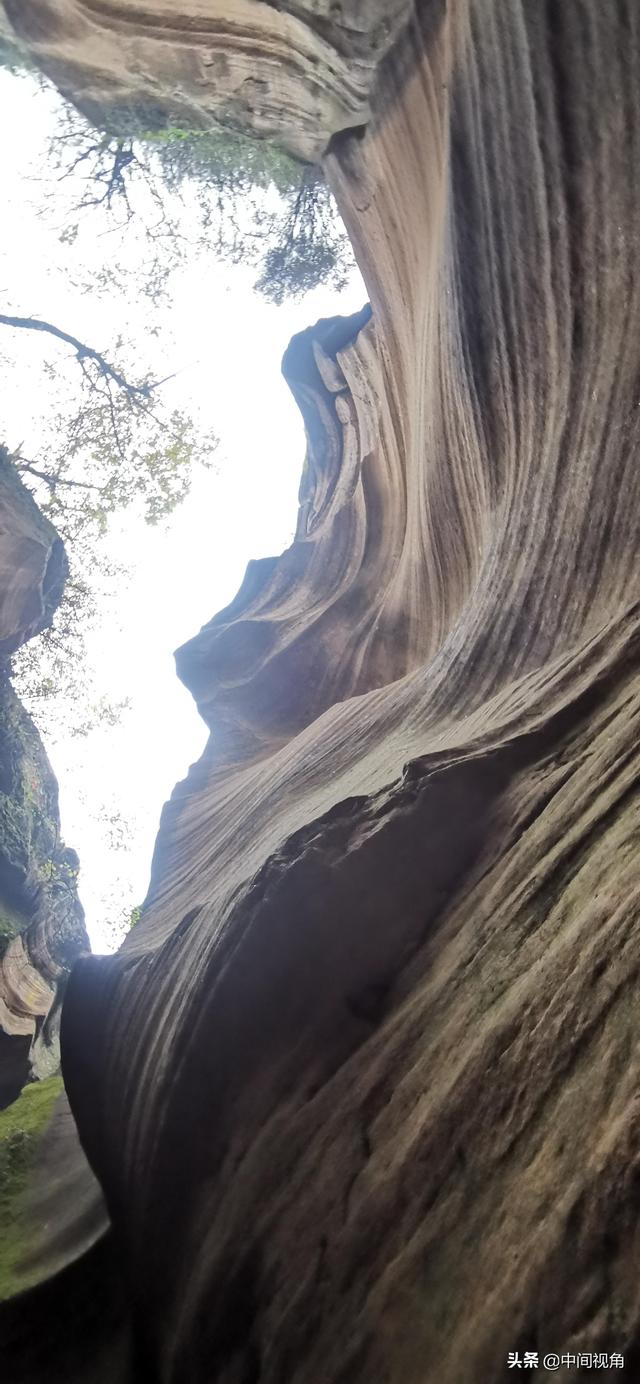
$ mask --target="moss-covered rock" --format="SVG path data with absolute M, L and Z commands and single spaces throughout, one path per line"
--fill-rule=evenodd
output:
M 0 663 L 0 998 L 17 1020 L 22 1056 L 19 1068 L 12 1063 L 3 1075 L 4 1057 L 0 1048 L 0 1108 L 17 1096 L 29 1073 L 49 1073 L 58 1066 L 58 1007 L 53 1001 L 78 955 L 89 948 L 82 909 L 77 894 L 78 859 L 74 852 L 64 847 L 60 834 L 57 784 L 37 729 L 12 689 L 7 662 Z M 25 1056 L 24 1032 L 31 1032 L 33 1043 L 30 1056 Z M 34 970 L 46 985 L 34 985 Z
M 78 859 L 61 841 L 57 783 L 37 729 L 11 686 L 9 655 L 18 645 L 49 624 L 61 594 L 67 569 L 66 558 L 60 539 L 20 480 L 4 448 L 0 447 L 0 1109 L 16 1098 L 29 1075 L 48 1075 L 58 1067 L 59 1002 L 67 974 L 79 954 L 89 947 L 77 891 Z
M 41 1136 L 49 1123 L 55 1102 L 63 1089 L 62 1078 L 53 1075 L 46 1080 L 30 1084 L 23 1091 L 19 1099 L 0 1113 L 0 1299 L 9 1297 L 19 1289 L 27 1286 L 28 1280 L 20 1273 L 20 1263 L 28 1247 L 25 1211 L 29 1189 L 30 1176 Z
M 15 907 L 5 899 L 0 902 L 0 959 L 3 955 L 9 942 L 24 931 L 28 927 L 30 920 L 29 916 Z
M 57 850 L 59 835 L 57 786 L 37 729 L 21 704 L 10 683 L 8 664 L 0 667 L 0 899 L 8 894 L 19 908 L 35 900 L 40 882 L 47 873 L 46 862 L 52 860 Z

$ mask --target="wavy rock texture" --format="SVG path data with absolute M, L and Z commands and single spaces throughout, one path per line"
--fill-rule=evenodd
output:
M 5 0 L 5 9 L 16 30 L 42 68 L 87 115 L 126 133 L 172 125 L 198 129 L 215 119 L 263 137 L 275 136 L 303 159 L 318 159 L 334 132 L 364 124 L 370 115 L 369 96 L 377 65 L 410 15 L 411 0 L 295 0 L 281 5 L 244 0 L 189 0 L 177 7 L 172 0 L 155 0 L 152 5 L 136 0 Z
M 56 1271 L 104 1232 L 105 1216 L 98 1189 L 79 1146 L 73 1121 L 64 1099 L 58 1100 L 54 1128 L 66 1134 L 64 1154 L 56 1154 L 61 1139 L 52 1132 L 44 1164 L 39 1163 L 39 1144 L 62 1083 L 54 1074 L 60 1066 L 59 1036 L 61 997 L 72 964 L 90 948 L 77 891 L 78 858 L 61 842 L 57 784 L 36 727 L 12 689 L 8 654 L 50 623 L 63 589 L 67 568 L 63 545 L 18 477 L 5 450 L 0 448 L 0 819 L 0 1299 L 32 1281 Z M 72 1252 L 67 1249 L 69 1220 L 73 1224 Z
M 629 1379 L 640 1370 L 638 1195 L 640 1140 L 638 797 L 639 652 L 640 210 L 640 11 L 631 0 L 432 1 L 421 5 L 376 76 L 367 131 L 334 139 L 326 163 L 371 293 L 373 316 L 323 324 L 293 341 L 286 367 L 307 425 L 308 449 L 296 542 L 281 558 L 252 565 L 237 599 L 179 654 L 179 668 L 213 729 L 209 749 L 164 810 L 145 914 L 118 957 L 82 960 L 72 976 L 63 1016 L 63 1072 L 83 1143 L 104 1190 L 128 1285 L 132 1346 L 115 1345 L 110 1379 L 241 1384 L 493 1384 L 509 1377 L 508 1350 L 624 1352 Z M 60 1292 L 13 1306 L 6 1355 L 17 1378 L 96 1379 L 109 1348 L 86 1333 L 48 1349 L 46 1323 L 59 1324 Z M 41 1356 L 28 1333 L 37 1312 Z

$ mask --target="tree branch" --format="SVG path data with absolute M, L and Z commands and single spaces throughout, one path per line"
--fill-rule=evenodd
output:
M 60 485 L 88 490 L 100 490 L 99 486 L 92 484 L 62 477 L 58 474 L 55 475 L 38 470 L 33 464 L 25 460 L 21 459 L 16 463 L 16 468 L 20 473 L 25 472 L 43 481 L 48 484 L 51 490 L 55 491 L 56 487 Z
M 147 384 L 139 386 L 133 385 L 95 349 L 86 345 L 70 334 L 50 323 L 33 317 L 23 317 L 0 314 L 0 323 L 17 329 L 24 329 L 47 333 L 69 345 L 73 348 L 80 363 L 90 360 L 96 363 L 102 375 L 116 384 L 130 396 L 148 399 L 152 385 Z

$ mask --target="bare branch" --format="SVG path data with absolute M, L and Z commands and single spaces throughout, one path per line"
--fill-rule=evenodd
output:
M 25 329 L 47 333 L 69 345 L 73 348 L 80 363 L 90 360 L 96 363 L 100 372 L 105 378 L 110 379 L 131 397 L 148 398 L 152 386 L 148 384 L 138 386 L 132 384 L 96 350 L 81 342 L 75 337 L 52 324 L 36 318 L 0 314 L 0 323 L 17 329 Z
M 53 492 L 59 485 L 95 491 L 99 491 L 100 487 L 94 484 L 63 477 L 58 473 L 54 474 L 45 472 L 38 469 L 31 463 L 21 458 L 16 464 L 16 469 L 21 473 L 27 473 L 45 482 Z

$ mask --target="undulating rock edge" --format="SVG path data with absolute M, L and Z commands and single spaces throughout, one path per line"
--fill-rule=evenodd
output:
M 90 950 L 77 890 L 78 860 L 74 851 L 65 848 L 61 839 L 57 784 L 38 732 L 11 685 L 10 655 L 49 625 L 61 597 L 67 570 L 66 556 L 59 537 L 21 481 L 5 448 L 0 447 L 0 1110 L 14 1100 L 28 1079 L 46 1076 L 58 1070 L 60 1001 L 67 975 L 80 953 Z
M 640 1373 L 638 1190 L 640 1173 L 639 943 L 640 493 L 640 11 L 632 0 L 432 0 L 414 6 L 374 71 L 365 130 L 335 129 L 324 160 L 368 285 L 373 315 L 322 324 L 293 341 L 285 366 L 309 436 L 296 541 L 283 557 L 251 565 L 238 598 L 178 654 L 178 666 L 213 731 L 208 749 L 164 810 L 144 916 L 116 958 L 86 958 L 74 969 L 63 1013 L 63 1073 L 84 1147 L 105 1195 L 113 1228 L 89 1256 L 99 1283 L 126 1282 L 126 1298 L 101 1325 L 82 1316 L 82 1263 L 4 1311 L 12 1379 L 203 1384 L 496 1384 L 511 1377 L 507 1352 L 539 1352 L 541 1380 L 545 1352 L 624 1354 L 627 1379 Z M 210 8 L 231 18 L 219 48 L 233 69 L 239 19 L 267 24 L 266 7 L 247 2 Z M 97 42 L 137 6 L 75 2 Z M 285 84 L 297 58 L 290 34 L 274 67 Z M 44 1 L 22 5 L 33 26 L 53 11 Z M 174 23 L 174 50 L 188 48 L 189 24 Z M 291 148 L 289 106 L 282 135 Z M 597 1378 L 620 1378 L 614 1363 Z
M 29 1193 L 44 1183 L 49 1187 L 54 1168 L 48 1155 L 44 1174 L 38 1166 L 40 1139 L 61 1094 L 59 1035 L 61 1001 L 69 971 L 79 955 L 90 949 L 77 892 L 78 858 L 61 840 L 57 784 L 36 727 L 12 687 L 10 654 L 49 625 L 61 596 L 67 572 L 66 556 L 59 537 L 21 481 L 5 448 L 0 448 L 0 1298 L 10 1296 L 31 1279 L 25 1260 L 31 1247 Z M 93 1203 L 100 1205 L 100 1194 L 80 1149 L 68 1108 L 76 1160 L 90 1186 Z

